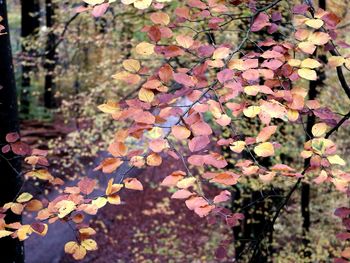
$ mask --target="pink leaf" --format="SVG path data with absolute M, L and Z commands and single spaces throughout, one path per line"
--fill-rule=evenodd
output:
M 95 17 L 99 17 L 103 15 L 107 10 L 109 6 L 109 3 L 103 3 L 105 4 L 97 5 L 93 8 L 92 15 Z

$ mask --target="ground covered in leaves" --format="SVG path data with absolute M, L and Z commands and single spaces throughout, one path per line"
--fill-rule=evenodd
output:
M 210 224 L 207 219 L 203 219 L 188 209 L 183 201 L 170 199 L 171 194 L 166 187 L 159 187 L 160 180 L 172 171 L 180 168 L 168 161 L 162 168 L 148 169 L 140 172 L 138 178 L 144 183 L 144 191 L 125 191 L 122 195 L 123 204 L 118 206 L 108 205 L 93 219 L 92 224 L 98 233 L 95 238 L 99 245 L 99 250 L 88 254 L 84 262 L 194 262 L 192 261 L 209 262 L 215 261 L 215 253 L 218 246 L 223 239 L 228 239 L 232 237 L 232 231 L 228 228 L 224 228 L 223 224 Z M 72 258 L 67 255 L 61 262 L 63 263 L 74 262 Z M 212 189 L 213 194 L 218 193 L 219 189 Z M 231 250 L 228 254 L 232 256 Z

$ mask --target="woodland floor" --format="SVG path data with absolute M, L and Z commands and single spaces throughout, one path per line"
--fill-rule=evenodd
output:
M 219 262 L 215 257 L 215 251 L 222 240 L 231 238 L 233 232 L 228 228 L 224 228 L 223 224 L 217 225 L 212 225 L 205 219 L 200 218 L 186 207 L 184 201 L 170 199 L 171 193 L 165 187 L 158 187 L 161 180 L 173 171 L 181 168 L 178 163 L 167 159 L 160 168 L 152 168 L 141 171 L 136 175 L 144 186 L 144 191 L 124 191 L 121 196 L 123 202 L 120 206 L 106 205 L 97 215 L 90 219 L 92 227 L 96 229 L 98 233 L 94 237 L 100 248 L 96 251 L 90 252 L 82 262 L 94 262 L 99 263 L 108 262 Z M 64 224 L 55 224 L 50 227 L 51 236 L 47 243 L 43 240 L 27 246 L 34 251 L 27 251 L 28 256 L 36 253 L 35 249 L 46 250 L 39 257 L 42 263 L 62 262 L 60 263 L 76 262 L 69 255 L 65 255 L 63 251 L 63 244 L 73 233 L 66 233 L 71 229 L 61 226 Z M 40 146 L 39 141 L 64 135 L 68 130 L 62 130 L 60 123 L 48 124 L 33 121 L 24 123 L 24 129 L 22 133 L 24 140 L 33 145 Z M 218 193 L 219 189 L 208 189 L 214 195 Z M 54 258 L 49 251 L 58 250 Z M 223 262 L 231 262 L 227 257 Z M 232 256 L 232 250 L 228 254 Z M 54 248 L 51 246 L 61 246 Z

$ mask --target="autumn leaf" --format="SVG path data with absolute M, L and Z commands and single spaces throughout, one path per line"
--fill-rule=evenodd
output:
M 266 126 L 268 127 L 264 127 L 259 133 L 256 138 L 256 142 L 258 143 L 260 142 L 264 142 L 268 140 L 276 131 L 277 130 L 277 126 Z
M 266 157 L 273 156 L 275 154 L 273 144 L 269 142 L 265 142 L 260 144 L 254 148 L 254 152 L 259 156 L 262 157 Z
M 153 154 L 148 155 L 146 159 L 146 161 L 147 165 L 152 166 L 160 166 L 162 162 L 162 159 L 160 155 L 156 153 L 151 153 Z
M 138 44 L 135 49 L 136 49 L 136 53 L 137 53 L 144 56 L 149 56 L 153 54 L 154 52 L 154 47 L 156 47 L 152 44 L 146 42 L 142 42 Z
M 128 179 L 124 179 L 124 182 L 123 180 L 125 187 L 125 188 L 133 190 L 137 190 L 142 191 L 143 189 L 143 187 L 140 181 L 135 178 L 126 178 Z
M 304 60 L 301 63 L 300 67 L 302 68 L 306 68 L 313 69 L 318 68 L 322 66 L 322 64 L 317 61 L 318 60 L 308 58 Z
M 193 195 L 194 195 L 193 193 L 185 189 L 181 189 L 177 191 L 170 197 L 173 199 L 186 199 L 192 196 Z
M 322 137 L 326 132 L 328 128 L 328 125 L 324 123 L 319 123 L 315 124 L 312 128 L 312 135 L 315 137 Z
M 322 27 L 324 23 L 321 19 L 309 19 L 305 21 L 305 24 L 310 27 L 316 29 L 318 29 Z
M 193 45 L 194 41 L 192 38 L 192 37 L 184 35 L 180 35 L 176 37 L 176 40 L 178 44 L 182 47 L 187 49 L 191 47 Z
M 0 238 L 2 238 L 10 235 L 14 233 L 13 232 L 5 230 L 0 230 Z
M 155 96 L 152 90 L 143 88 L 142 87 L 139 91 L 138 96 L 140 100 L 146 102 L 151 103 L 154 99 Z
M 332 164 L 335 164 L 343 166 L 347 164 L 346 163 L 339 155 L 333 155 L 331 156 L 327 156 L 328 161 Z
M 117 205 L 121 204 L 121 199 L 119 195 L 117 194 L 111 194 L 113 195 L 109 195 L 107 198 L 108 203 L 115 205 Z
M 345 63 L 345 59 L 341 56 L 332 56 L 328 58 L 328 65 L 332 67 L 337 67 L 341 66 Z
M 81 246 L 85 248 L 88 252 L 89 251 L 97 250 L 97 244 L 95 240 L 91 239 L 86 239 L 81 242 Z
M 106 113 L 111 114 L 115 114 L 119 112 L 119 107 L 118 103 L 110 101 L 109 100 L 106 104 L 102 104 L 98 106 L 98 109 L 103 112 Z
M 114 194 L 118 192 L 123 188 L 123 184 L 113 184 L 114 179 L 112 177 L 108 182 L 107 187 L 105 192 L 107 196 L 110 195 Z
M 95 207 L 100 208 L 104 207 L 107 203 L 107 198 L 103 197 L 98 197 L 92 201 L 91 204 L 97 206 Z
M 125 69 L 133 73 L 135 73 L 139 71 L 141 67 L 140 62 L 138 60 L 132 59 L 126 59 L 128 60 L 124 60 L 122 64 L 123 64 L 124 69 Z
M 253 118 L 257 116 L 260 113 L 261 109 L 259 106 L 249 106 L 249 107 L 243 110 L 243 114 L 247 117 L 249 118 Z
M 61 200 L 63 201 L 59 201 L 55 206 L 58 210 L 58 215 L 56 215 L 60 218 L 63 218 L 69 214 L 76 209 L 76 205 L 73 201 L 67 200 Z
M 151 19 L 153 23 L 163 25 L 168 25 L 170 21 L 169 15 L 163 12 L 155 12 L 157 13 L 153 13 L 150 15 L 150 19 Z
M 193 186 L 196 181 L 196 178 L 194 177 L 188 177 L 183 179 L 178 182 L 177 182 L 176 186 L 183 189 L 186 189 L 192 186 Z
M 233 142 L 230 146 L 230 148 L 233 152 L 240 153 L 245 149 L 246 143 L 243 141 L 237 141 Z
M 34 197 L 29 193 L 26 192 L 21 194 L 20 195 L 16 200 L 16 201 L 20 203 L 24 203 L 29 201 Z
M 230 53 L 230 49 L 226 47 L 221 47 L 217 48 L 214 52 L 212 57 L 214 60 L 219 59 L 226 59 L 224 58 L 228 57 L 229 53 Z
M 186 128 L 187 127 L 181 126 L 173 126 L 171 129 L 172 133 L 176 139 L 181 140 L 187 139 L 191 134 L 191 131 Z
M 313 80 L 313 81 L 317 80 L 317 74 L 315 70 L 312 70 L 307 68 L 303 68 L 298 70 L 298 75 L 303 78 L 309 80 Z
M 44 180 L 50 181 L 54 179 L 52 175 L 46 170 L 42 170 L 44 169 L 40 170 L 36 170 L 26 173 L 26 176 L 30 177 L 34 177 L 39 179 Z

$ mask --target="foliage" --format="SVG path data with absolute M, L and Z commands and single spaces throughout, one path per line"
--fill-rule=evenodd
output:
M 321 70 L 335 70 L 344 93 L 350 98 L 350 89 L 341 70 L 350 68 L 350 59 L 340 54 L 336 31 L 340 19 L 331 12 L 314 8 L 310 3 L 291 6 L 280 0 L 267 2 L 245 1 L 193 0 L 183 1 L 122 0 L 120 4 L 113 0 L 84 0 L 87 5 L 76 8 L 76 12 L 101 17 L 114 5 L 122 5 L 125 12 L 144 16 L 148 19 L 141 29 L 142 35 L 131 32 L 129 46 L 119 50 L 129 54 L 120 59 L 119 71 L 112 73 L 108 67 L 103 69 L 99 80 L 83 79 L 93 87 L 76 95 L 74 103 L 63 102 L 67 114 L 76 114 L 71 109 L 77 108 L 93 119 L 92 126 L 99 120 L 110 130 L 110 118 L 117 123 L 114 138 L 107 148 L 109 154 L 94 170 L 111 175 L 103 195 L 93 195 L 97 182 L 86 177 L 78 181 L 76 185 L 63 187 L 63 181 L 47 171 L 48 162 L 45 151 L 30 148 L 20 140 L 18 134 L 9 134 L 6 139 L 8 143 L 1 149 L 4 154 L 11 152 L 26 157 L 25 162 L 32 168 L 23 175 L 28 179 L 45 181 L 48 186 L 61 189 L 61 194 L 52 201 L 36 199 L 30 192 L 19 193 L 15 200 L 3 206 L 1 237 L 8 236 L 25 240 L 32 234 L 46 235 L 50 224 L 61 221 L 75 225 L 76 239 L 65 244 L 65 251 L 76 259 L 83 259 L 87 252 L 98 249 L 93 237 L 97 231 L 83 223 L 84 214 L 94 215 L 107 204 L 121 205 L 120 192 L 128 190 L 143 191 L 142 178 L 129 177 L 128 172 L 138 168 L 161 166 L 164 158 L 172 158 L 179 163 L 178 168 L 162 179 L 161 185 L 172 189 L 171 199 L 182 199 L 187 207 L 200 217 L 206 217 L 214 223 L 222 223 L 229 229 L 239 225 L 244 216 L 241 212 L 227 209 L 232 187 L 248 187 L 264 190 L 275 182 L 293 182 L 275 211 L 271 211 L 269 220 L 249 251 L 253 259 L 265 241 L 265 234 L 274 229 L 275 224 L 302 181 L 316 186 L 324 184 L 333 185 L 338 192 L 347 193 L 350 179 L 345 160 L 337 149 L 334 136 L 350 117 L 350 113 L 340 114 L 328 107 L 322 98 L 308 99 L 307 83 L 320 80 Z M 38 212 L 31 225 L 5 224 L 5 213 L 8 209 L 19 215 L 25 210 Z M 90 148 L 88 136 L 96 136 L 96 144 L 108 139 L 104 129 L 69 135 L 74 139 L 80 136 L 80 142 Z M 130 87 L 131 95 L 124 99 L 114 95 L 114 89 L 102 88 L 110 85 L 111 77 L 121 87 Z M 340 208 L 335 214 L 341 218 L 348 231 L 349 208 Z M 226 256 L 227 240 L 222 240 L 216 252 L 218 259 Z M 215 196 L 206 193 L 206 185 L 215 185 L 222 190 Z M 85 104 L 92 105 L 105 99 L 97 108 L 106 115 L 97 114 L 95 109 L 78 107 Z M 349 248 L 345 248 L 337 262 L 346 262 L 350 259 Z M 304 126 L 310 116 L 314 116 L 316 120 L 309 133 Z M 126 163 L 130 168 L 120 177 L 116 170 Z M 239 31 L 240 21 L 249 25 L 247 30 Z M 350 238 L 347 232 L 338 236 L 342 241 Z M 92 152 L 96 155 L 103 145 L 99 144 Z M 233 40 L 236 30 L 244 36 Z M 319 57 L 330 53 L 327 63 Z M 281 16 L 281 8 L 291 17 Z M 282 40 L 275 40 L 277 34 L 282 35 Z M 106 40 L 105 46 L 114 45 Z M 100 64 L 108 63 L 102 58 Z M 264 39 L 263 34 L 271 35 Z M 81 156 L 81 150 L 75 154 Z

